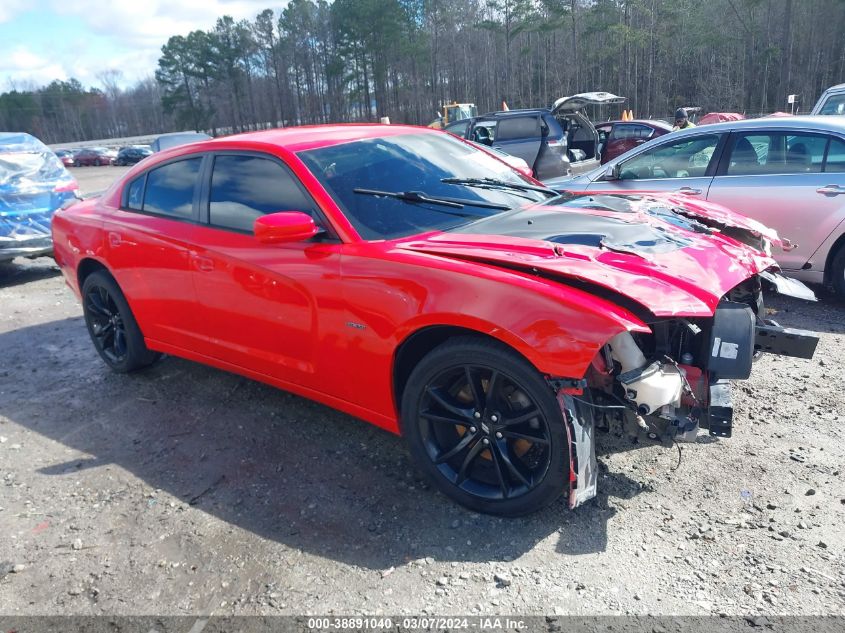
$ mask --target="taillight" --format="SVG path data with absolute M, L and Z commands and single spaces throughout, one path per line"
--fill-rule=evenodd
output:
M 78 183 L 74 180 L 58 183 L 54 188 L 54 192 L 67 192 L 74 191 L 78 190 Z

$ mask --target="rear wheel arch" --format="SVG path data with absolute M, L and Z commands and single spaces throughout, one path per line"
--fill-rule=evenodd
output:
M 94 272 L 99 271 L 103 271 L 111 277 L 114 278 L 114 277 L 105 265 L 96 259 L 90 258 L 86 258 L 81 260 L 77 267 L 77 276 L 78 286 L 81 292 L 81 290 L 87 277 Z
M 94 346 L 98 353 L 110 368 L 119 373 L 131 372 L 150 365 L 160 358 L 161 354 L 146 347 L 143 335 L 116 279 L 102 265 L 89 272 L 80 288 L 85 322 Z

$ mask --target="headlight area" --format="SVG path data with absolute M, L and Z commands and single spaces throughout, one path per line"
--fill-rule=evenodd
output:
M 812 359 L 819 338 L 813 333 L 781 327 L 776 323 L 766 320 L 759 280 L 755 277 L 744 282 L 725 295 L 710 319 L 670 318 L 651 322 L 652 334 L 624 332 L 617 334 L 600 349 L 582 380 L 551 380 L 567 422 L 573 454 L 573 479 L 569 506 L 579 505 L 596 493 L 594 431 L 618 424 L 635 441 L 657 441 L 669 447 L 675 442 L 695 441 L 701 429 L 707 429 L 712 436 L 727 438 L 732 435 L 733 417 L 730 381 L 746 379 L 751 375 L 753 363 L 763 352 Z

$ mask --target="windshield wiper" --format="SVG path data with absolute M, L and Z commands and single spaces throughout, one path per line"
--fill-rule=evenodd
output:
M 522 191 L 535 191 L 557 197 L 559 193 L 547 187 L 518 183 L 514 183 L 489 177 L 477 178 L 458 178 L 454 177 L 441 179 L 441 182 L 449 184 L 458 184 L 470 186 L 478 185 L 479 186 L 491 186 Z
M 424 193 L 419 191 L 415 191 L 393 192 L 360 188 L 356 188 L 352 191 L 357 194 L 387 197 L 393 198 L 411 203 L 422 204 L 422 203 L 438 205 L 450 208 L 462 209 L 466 206 L 471 206 L 489 209 L 502 210 L 511 210 L 511 207 L 503 204 L 490 203 L 482 201 L 440 197 L 431 197 Z M 455 215 L 467 216 L 478 215 L 471 213 L 456 213 Z

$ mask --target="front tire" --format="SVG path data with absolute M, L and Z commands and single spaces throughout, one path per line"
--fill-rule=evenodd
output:
M 104 271 L 96 271 L 89 275 L 83 283 L 82 291 L 83 313 L 88 331 L 96 350 L 108 366 L 117 373 L 128 373 L 150 365 L 160 357 L 159 353 L 149 350 L 145 345 L 143 336 L 124 296 L 115 280 Z
M 554 502 L 569 487 L 569 447 L 563 418 L 553 390 L 538 371 L 516 352 L 500 343 L 472 337 L 460 337 L 444 343 L 424 357 L 410 375 L 402 397 L 401 427 L 412 455 L 422 469 L 442 492 L 472 510 L 501 516 L 519 516 L 538 510 Z

